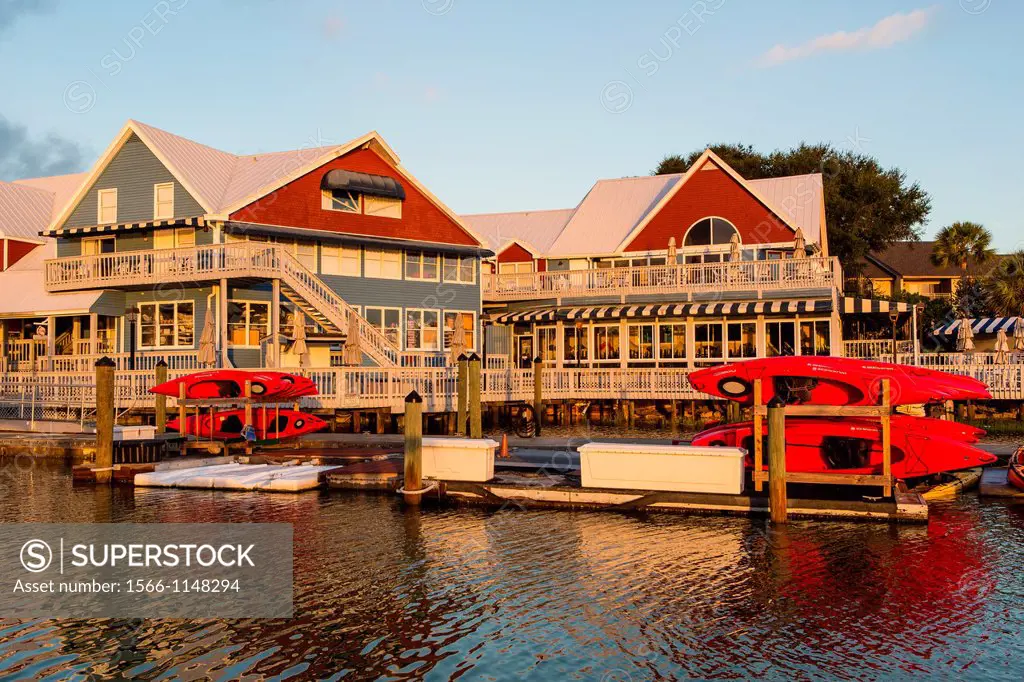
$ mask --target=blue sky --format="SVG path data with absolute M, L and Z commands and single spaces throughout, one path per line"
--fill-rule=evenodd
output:
M 806 141 L 857 147 L 889 166 L 899 166 L 931 194 L 934 208 L 924 236 L 955 220 L 976 220 L 992 229 L 1000 250 L 1024 247 L 1023 221 L 1019 212 L 1022 88 L 1024 3 L 996 0 L 822 2 L 743 0 L 613 2 L 602 0 L 375 0 L 368 2 L 249 0 L 126 0 L 89 3 L 67 0 L 5 0 L 0 3 L 0 59 L 5 65 L 0 116 L 27 129 L 31 143 L 53 133 L 78 142 L 90 164 L 129 117 L 229 151 L 249 153 L 341 142 L 375 128 L 393 145 L 407 167 L 457 212 L 468 213 L 575 206 L 596 178 L 648 174 L 666 153 L 684 153 L 718 141 L 745 142 L 765 151 Z

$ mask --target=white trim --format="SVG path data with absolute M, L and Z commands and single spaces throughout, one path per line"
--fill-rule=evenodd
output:
M 118 223 L 118 187 L 97 189 L 97 225 L 112 225 Z M 104 196 L 109 196 L 112 194 L 114 199 L 113 204 L 114 215 L 112 220 L 103 220 L 104 202 Z
M 472 330 L 472 338 L 466 350 L 476 352 L 479 339 L 479 316 L 477 312 L 472 310 L 450 309 L 442 309 L 441 322 L 441 343 L 443 352 L 447 352 L 450 348 L 445 342 L 445 318 L 449 313 L 457 315 L 470 315 L 473 323 Z
M 474 256 L 459 254 L 443 254 L 439 254 L 441 266 L 441 281 L 448 283 L 470 285 L 475 285 L 478 279 L 477 272 L 477 264 L 481 260 Z M 455 280 L 446 279 L 444 273 L 445 261 L 450 258 L 456 261 L 457 276 Z M 461 280 L 462 264 L 465 259 L 472 263 L 472 278 L 468 281 Z
M 405 318 L 403 321 L 403 341 L 402 346 L 406 351 L 421 352 L 432 352 L 441 351 L 443 346 L 443 310 L 436 308 L 405 308 L 403 314 Z M 430 348 L 420 347 L 416 348 L 408 346 L 408 338 L 410 330 L 407 320 L 409 313 L 421 313 L 421 326 L 425 321 L 425 317 L 422 313 L 432 312 L 437 314 L 438 318 L 438 323 L 435 329 L 437 333 L 438 343 L 438 347 L 434 348 Z M 430 329 L 430 327 L 422 326 L 418 330 L 421 335 L 421 347 L 422 345 L 422 335 L 424 331 Z
M 730 247 L 729 241 L 723 244 L 713 243 L 702 245 L 693 245 L 687 247 L 685 243 L 689 232 L 698 224 L 706 220 L 711 220 L 711 230 L 710 234 L 713 235 L 714 221 L 715 219 L 724 221 L 732 227 L 739 240 L 739 244 L 743 246 L 744 242 L 739 230 L 732 221 L 720 216 L 714 215 L 709 215 L 699 219 L 691 224 L 683 233 L 679 249 L 692 248 L 704 248 L 721 246 Z
M 135 327 L 137 350 L 172 350 L 193 349 L 197 347 L 196 325 L 198 304 L 193 300 L 175 300 L 171 301 L 143 301 L 136 304 L 139 311 L 139 319 Z M 142 311 L 143 306 L 155 306 L 154 322 L 155 332 L 155 339 L 159 342 L 160 334 L 159 308 L 163 305 L 174 305 L 174 332 L 175 344 L 171 346 L 163 345 L 147 346 L 142 343 L 143 334 Z M 192 343 L 188 345 L 179 344 L 178 340 L 180 327 L 178 320 L 178 307 L 184 304 L 193 305 L 193 314 Z M 123 328 L 128 328 L 126 319 L 121 317 Z
M 163 183 L 155 183 L 153 186 L 153 220 L 168 220 L 173 218 L 175 210 L 174 191 L 174 181 Z M 170 213 L 165 215 L 159 213 L 159 194 L 161 189 L 167 189 L 168 187 L 171 191 L 170 206 Z
M 417 249 L 411 249 L 403 252 L 403 277 L 406 281 L 427 282 L 440 282 L 442 265 L 441 254 L 427 250 Z M 435 261 L 435 277 L 409 276 L 408 271 L 411 253 L 420 255 L 419 264 L 419 269 L 421 273 L 426 267 L 425 259 L 429 256 L 433 256 Z
M 529 253 L 533 258 L 535 260 L 543 257 L 538 249 L 536 249 L 520 238 L 514 238 L 508 240 L 502 247 L 495 252 L 494 258 L 497 262 L 498 256 L 513 245 L 518 245 Z
M 374 326 L 369 320 L 367 315 L 372 310 L 377 311 L 381 311 L 381 319 L 382 327 L 384 326 L 385 316 L 386 312 L 391 311 L 397 311 L 399 324 L 397 328 L 398 338 L 395 344 L 396 348 L 402 348 L 403 344 L 404 319 L 405 315 L 403 308 L 391 306 L 372 306 L 368 305 L 361 307 L 360 314 L 367 322 L 370 326 Z M 386 330 L 384 328 L 378 329 L 386 338 L 388 334 Z M 357 309 L 357 306 L 352 307 Z
M 251 322 L 251 310 L 250 305 L 255 304 L 266 305 L 268 314 L 267 319 L 267 336 L 272 330 L 273 325 L 272 318 L 272 301 L 265 301 L 249 299 L 240 299 L 228 297 L 227 304 L 230 313 L 230 307 L 232 303 L 241 304 L 246 304 L 245 311 L 245 335 L 248 340 L 253 326 Z M 232 328 L 232 323 L 227 319 L 224 324 L 227 331 L 228 344 L 228 348 L 233 349 L 241 349 L 256 350 L 261 348 L 260 344 L 255 345 L 247 344 L 242 345 L 233 343 L 231 338 Z M 262 328 L 257 325 L 257 329 Z M 266 335 L 261 334 L 261 338 Z
M 396 281 L 404 279 L 404 251 L 401 249 L 390 249 L 371 247 L 363 247 L 363 277 L 373 279 L 378 279 Z M 393 253 L 398 254 L 398 272 L 397 276 L 388 276 L 384 274 L 384 254 Z M 381 256 L 379 260 L 380 267 L 380 273 L 375 275 L 368 274 L 368 266 L 371 261 L 371 252 L 375 253 L 379 252 Z

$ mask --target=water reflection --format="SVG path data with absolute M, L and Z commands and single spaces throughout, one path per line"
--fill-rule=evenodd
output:
M 782 529 L 740 518 L 540 511 L 457 509 L 405 510 L 390 497 L 319 493 L 296 495 L 74 488 L 60 467 L 42 466 L 21 470 L 0 469 L 0 518 L 3 522 L 94 520 L 145 522 L 284 521 L 295 525 L 295 618 L 276 621 L 77 620 L 0 623 L 0 677 L 36 678 L 55 673 L 150 679 L 243 678 L 535 679 L 780 678 L 867 678 L 967 674 L 973 679 L 1020 679 L 1024 617 L 1021 543 L 1024 539 L 1024 508 L 968 500 L 936 508 L 929 527 L 799 522 Z

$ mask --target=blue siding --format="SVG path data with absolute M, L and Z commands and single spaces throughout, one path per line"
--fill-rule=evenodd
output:
M 152 250 L 154 246 L 154 230 L 134 230 L 112 234 L 116 241 L 116 252 L 125 252 L 143 250 Z M 57 257 L 71 257 L 80 255 L 82 237 L 60 237 L 57 242 Z M 196 228 L 196 245 L 209 245 L 213 243 L 213 231 L 208 228 Z
M 154 219 L 154 185 L 160 183 L 175 182 L 174 211 L 175 217 L 188 217 L 199 216 L 205 213 L 199 202 L 184 189 L 172 174 L 137 136 L 133 134 L 92 185 L 64 224 L 70 228 L 97 225 L 98 189 L 118 188 L 117 222 L 121 223 L 146 221 Z

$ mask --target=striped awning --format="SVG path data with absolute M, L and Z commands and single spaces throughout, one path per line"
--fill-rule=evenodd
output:
M 969 320 L 971 327 L 975 334 L 996 334 L 1001 330 L 1009 335 L 1013 334 L 1017 321 L 1022 318 L 1015 317 L 996 317 L 974 318 Z M 933 330 L 931 334 L 935 336 L 946 336 L 955 337 L 958 333 L 962 320 L 958 319 Z
M 904 302 L 894 302 L 882 300 L 864 299 L 847 297 L 842 299 L 842 312 L 846 314 L 857 313 L 883 313 L 896 312 L 900 313 L 913 311 L 914 305 Z
M 201 217 L 179 218 L 147 221 L 127 223 L 119 223 L 103 225 L 76 227 L 65 227 L 55 230 L 41 232 L 41 236 L 57 236 L 99 234 L 128 231 L 132 230 L 168 227 L 204 227 L 206 223 L 205 218 Z
M 543 322 L 634 318 L 746 315 L 829 313 L 833 308 L 830 300 L 801 300 L 797 301 L 777 301 L 656 304 L 593 306 L 586 306 L 567 308 L 539 308 L 503 313 L 492 316 L 491 321 L 500 324 L 519 322 Z

